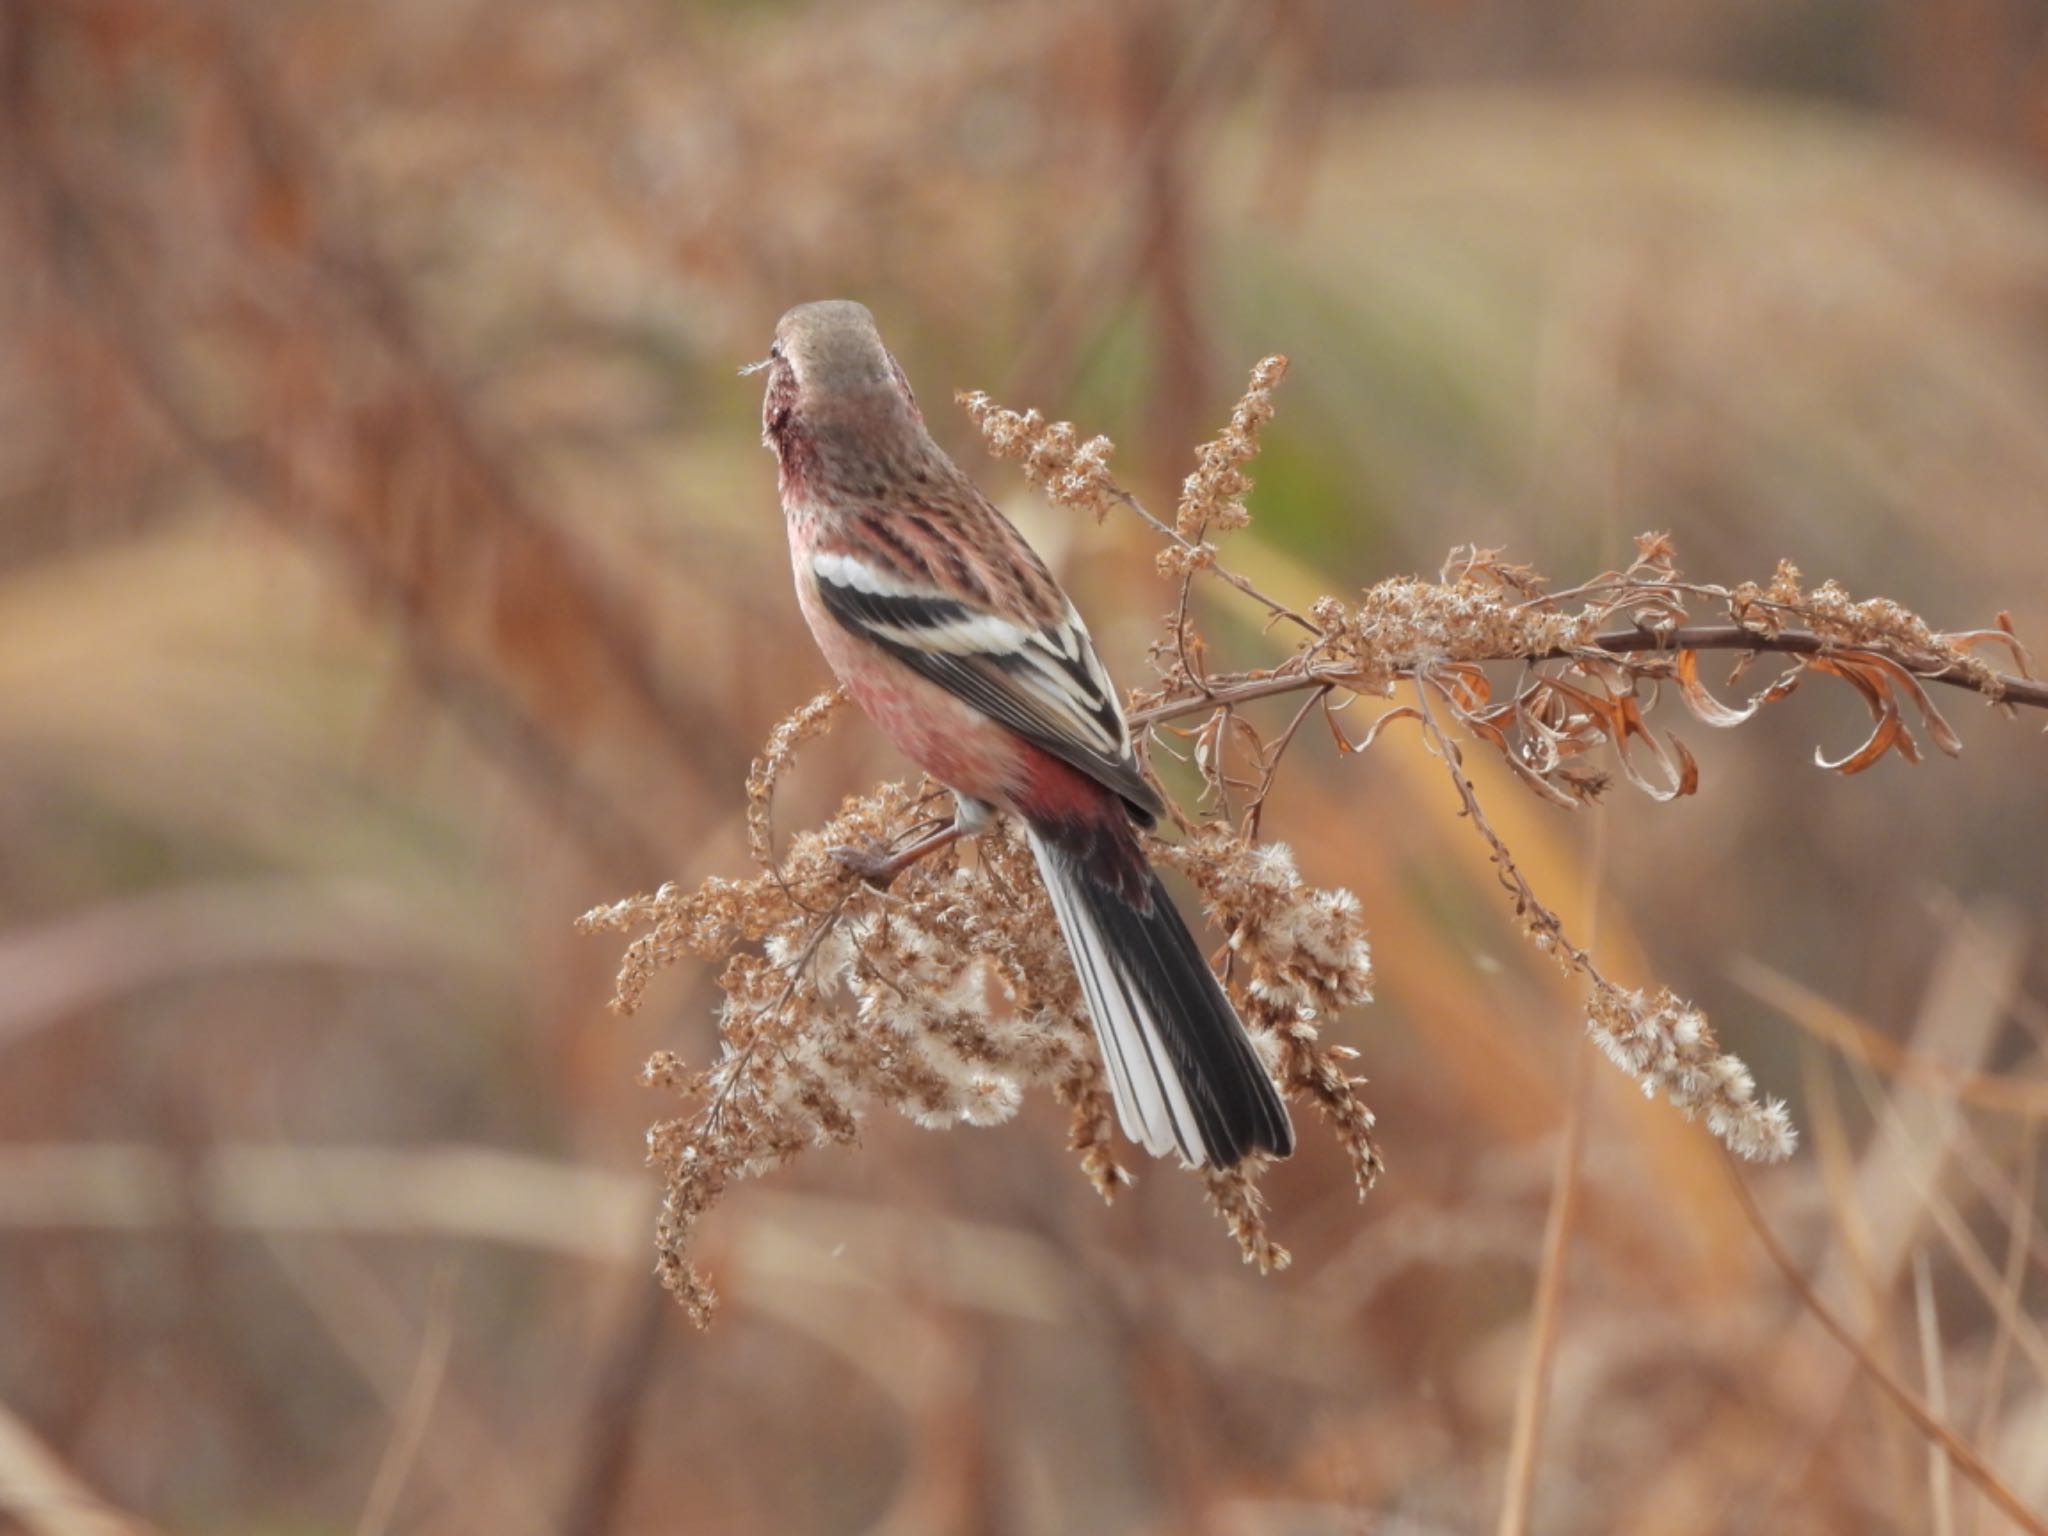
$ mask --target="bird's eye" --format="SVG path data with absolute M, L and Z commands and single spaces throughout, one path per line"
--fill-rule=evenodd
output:
M 771 359 L 779 360 L 783 355 L 783 347 L 778 338 L 771 346 L 769 353 Z

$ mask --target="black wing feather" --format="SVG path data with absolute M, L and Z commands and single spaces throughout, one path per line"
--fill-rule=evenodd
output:
M 994 652 L 947 652 L 905 644 L 887 631 L 937 630 L 983 617 L 982 611 L 957 599 L 921 594 L 876 594 L 819 577 L 816 585 L 827 612 L 838 622 L 906 663 L 915 671 L 1123 797 L 1137 820 L 1150 827 L 1164 809 L 1158 794 L 1144 778 L 1128 749 L 1116 756 L 1074 739 L 1034 703 L 1019 683 L 1038 665 L 1028 657 Z M 1095 697 L 1089 712 L 1112 740 L 1124 735 L 1115 699 L 1101 695 L 1082 655 L 1068 656 L 1055 646 L 1047 646 L 1043 653 L 1076 681 L 1080 698 Z

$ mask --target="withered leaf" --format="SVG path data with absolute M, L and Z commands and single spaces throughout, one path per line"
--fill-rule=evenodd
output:
M 1760 706 L 1763 695 L 1753 696 L 1744 707 L 1738 708 L 1723 703 L 1706 688 L 1699 678 L 1699 652 L 1681 649 L 1675 657 L 1673 675 L 1685 703 L 1692 713 L 1704 723 L 1717 728 L 1732 728 L 1749 720 Z
M 1698 778 L 1697 768 L 1689 752 L 1672 737 L 1681 760 L 1674 761 L 1673 755 L 1643 720 L 1636 699 L 1617 700 L 1616 717 L 1619 727 L 1614 733 L 1617 756 L 1625 775 L 1637 788 L 1657 801 L 1666 802 L 1696 791 Z M 1662 784 L 1654 783 L 1637 768 L 1631 749 L 1631 741 L 1636 737 L 1645 742 L 1664 780 Z
M 1383 728 L 1391 722 L 1402 719 L 1423 720 L 1421 712 L 1412 706 L 1402 705 L 1387 710 L 1375 719 L 1357 744 L 1351 744 L 1338 727 L 1333 714 L 1329 715 L 1331 728 L 1338 740 L 1342 750 L 1353 752 L 1363 752 L 1372 746 Z
M 1882 672 L 1859 663 L 1858 659 L 1845 655 L 1810 657 L 1808 669 L 1841 677 L 1851 683 L 1863 698 L 1875 722 L 1871 735 L 1853 752 L 1837 760 L 1829 760 L 1822 749 L 1815 748 L 1815 765 L 1846 775 L 1866 770 L 1894 748 L 1911 762 L 1919 762 L 1919 755 L 1891 693 L 1888 677 Z
M 1951 757 L 1959 755 L 1962 749 L 1961 741 L 1926 691 L 1919 677 L 1894 659 L 1875 652 L 1862 653 L 1868 664 L 1889 676 L 1894 684 L 1907 692 L 1918 710 L 1924 727 L 1940 749 Z

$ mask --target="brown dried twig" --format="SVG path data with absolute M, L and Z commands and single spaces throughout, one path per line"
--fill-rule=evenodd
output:
M 1700 625 L 1658 633 L 1638 630 L 1594 635 L 1587 643 L 1590 647 L 1619 656 L 1670 656 L 1673 668 L 1685 653 L 1733 651 L 1749 655 L 1822 655 L 1833 647 L 1825 638 L 1799 630 L 1767 635 L 1735 625 Z M 1131 711 L 1131 723 L 1139 728 L 1187 717 L 1214 703 L 1242 704 L 1312 688 L 1346 689 L 1363 680 L 1338 667 L 1309 665 L 1250 671 L 1209 679 L 1209 690 L 1199 699 L 1166 698 Z M 1988 676 L 1931 670 L 1914 672 L 1917 679 L 1975 692 L 1996 704 L 2048 709 L 2048 681 L 1998 671 Z M 1562 647 L 1533 656 L 1490 660 L 1557 661 L 1572 653 Z M 1660 676 L 1653 659 L 1643 676 Z
M 2048 1522 L 2028 1508 L 1989 1465 L 1930 1409 L 1881 1359 L 1871 1352 L 1814 1289 L 1764 1217 L 1739 1172 L 1732 1165 L 1727 1169 L 1738 1203 L 1762 1247 L 1802 1303 L 1880 1389 L 1929 1441 L 1941 1447 L 1958 1470 L 2019 1529 L 2035 1536 L 2048 1536 Z

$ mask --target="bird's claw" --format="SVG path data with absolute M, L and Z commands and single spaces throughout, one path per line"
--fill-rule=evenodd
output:
M 902 870 L 901 860 L 878 840 L 867 838 L 860 844 L 831 846 L 827 850 L 830 857 L 877 890 L 886 890 Z

